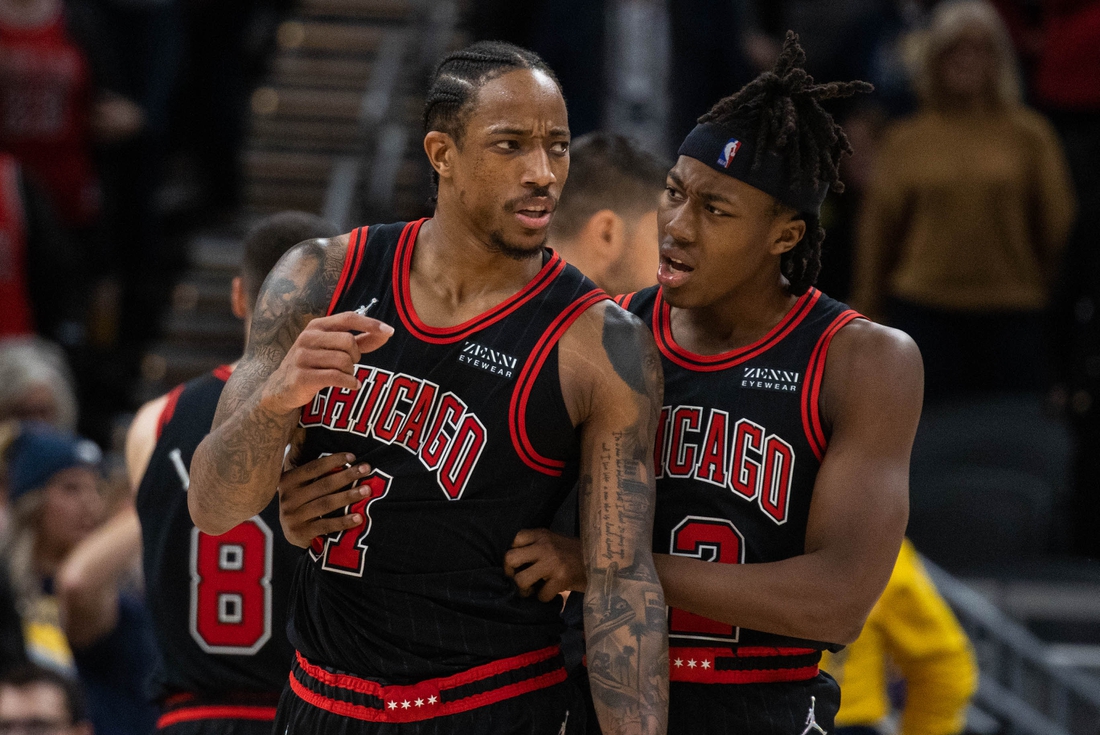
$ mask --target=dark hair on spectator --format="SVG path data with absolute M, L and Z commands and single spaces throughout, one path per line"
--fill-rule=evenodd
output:
M 256 301 L 260 289 L 267 275 L 285 253 L 298 243 L 311 239 L 333 237 L 339 234 L 339 229 L 332 223 L 316 215 L 299 211 L 285 211 L 263 219 L 250 230 L 244 240 L 244 254 L 241 269 L 245 287 L 252 303 Z
M 573 238 L 595 213 L 606 208 L 624 216 L 656 208 L 658 195 L 664 186 L 671 163 L 633 140 L 622 135 L 603 132 L 592 132 L 574 140 L 570 147 L 570 171 L 564 194 L 553 218 L 552 232 L 556 237 Z
M 513 70 L 528 69 L 541 71 L 551 78 L 560 89 L 560 83 L 552 70 L 537 53 L 510 43 L 501 41 L 480 41 L 443 57 L 432 74 L 423 114 L 424 132 L 439 131 L 447 134 L 460 146 L 476 92 L 487 82 Z M 432 183 L 438 185 L 438 175 L 433 169 Z
M 76 680 L 65 676 L 54 670 L 35 664 L 24 664 L 5 670 L 0 675 L 0 687 L 25 688 L 39 684 L 54 686 L 63 691 L 70 726 L 88 721 L 89 717 L 85 695 L 80 683 Z
M 721 100 L 698 121 L 737 125 L 741 129 L 755 130 L 756 163 L 765 151 L 776 151 L 785 161 L 792 186 L 830 186 L 834 192 L 842 192 L 844 188 L 838 172 L 841 154 L 852 152 L 848 139 L 841 128 L 820 104 L 824 100 L 849 97 L 874 90 L 871 84 L 861 81 L 816 84 L 803 67 L 806 57 L 795 33 L 788 31 L 779 57 L 772 71 L 762 73 L 735 94 Z M 821 268 L 821 249 L 825 234 L 818 217 L 806 216 L 807 233 L 797 245 L 781 257 L 781 268 L 792 294 L 802 295 L 814 284 Z

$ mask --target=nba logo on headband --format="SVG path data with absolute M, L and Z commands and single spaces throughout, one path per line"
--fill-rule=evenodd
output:
M 718 159 L 717 163 L 724 168 L 729 168 L 742 143 L 736 138 L 731 138 L 725 145 L 722 153 Z

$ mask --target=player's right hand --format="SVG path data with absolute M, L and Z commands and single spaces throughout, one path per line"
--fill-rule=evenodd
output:
M 587 578 L 580 539 L 560 535 L 546 529 L 525 529 L 518 532 L 511 548 L 505 555 L 505 573 L 514 579 L 521 596 L 526 597 L 536 593 L 541 601 L 548 602 L 559 594 L 569 591 L 585 592 Z
M 263 404 L 278 414 L 290 413 L 311 401 L 318 391 L 331 386 L 351 391 L 359 388 L 359 381 L 354 377 L 355 365 L 363 354 L 376 350 L 386 343 L 394 331 L 392 327 L 378 320 L 350 311 L 311 320 L 297 337 L 277 368 L 265 383 L 262 396 Z
M 355 455 L 338 453 L 317 459 L 284 473 L 278 484 L 280 521 L 286 539 L 295 546 L 308 547 L 314 538 L 359 526 L 363 521 L 362 515 L 356 513 L 327 518 L 323 516 L 357 502 L 370 493 L 370 489 L 364 486 L 341 490 L 371 472 L 370 465 L 354 463 Z

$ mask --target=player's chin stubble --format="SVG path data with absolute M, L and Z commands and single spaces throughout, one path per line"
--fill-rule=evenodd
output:
M 541 254 L 547 238 L 544 236 L 542 240 L 535 246 L 521 246 L 507 241 L 502 232 L 498 230 L 490 233 L 490 246 L 493 251 L 498 252 L 514 260 L 521 261 L 535 257 Z

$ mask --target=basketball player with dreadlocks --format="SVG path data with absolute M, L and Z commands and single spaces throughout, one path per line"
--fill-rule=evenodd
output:
M 244 357 L 223 391 L 211 433 L 194 453 L 188 501 L 197 527 L 217 535 L 265 508 L 279 484 L 281 502 L 303 508 L 316 521 L 309 534 L 287 536 L 304 547 L 291 597 L 290 639 L 297 651 L 274 729 L 279 733 L 573 733 L 584 727 L 585 711 L 562 665 L 559 606 L 520 595 L 504 572 L 504 556 L 521 528 L 547 524 L 579 477 L 588 604 L 585 610 L 588 655 L 616 665 L 590 681 L 600 723 L 607 733 L 664 733 L 667 714 L 667 612 L 651 553 L 654 478 L 649 463 L 661 402 L 660 357 L 646 327 L 544 245 L 555 205 L 568 173 L 569 132 L 565 104 L 556 77 L 537 55 L 507 43 L 479 43 L 445 57 L 434 74 L 426 105 L 424 147 L 439 184 L 435 217 L 424 221 L 362 227 L 343 237 L 303 242 L 276 266 L 261 292 Z M 303 505 L 298 489 L 328 472 L 329 492 Z M 298 467 L 281 478 L 287 444 Z
M 618 299 L 652 328 L 663 360 L 665 390 L 654 458 L 658 492 L 654 539 L 656 565 L 670 606 L 670 733 L 740 733 L 790 735 L 831 732 L 840 697 L 836 683 L 817 668 L 822 649 L 838 649 L 855 639 L 890 575 L 906 527 L 909 457 L 921 406 L 923 371 L 917 347 L 906 335 L 871 322 L 815 289 L 823 236 L 818 211 L 828 189 L 840 190 L 838 159 L 850 150 L 844 133 L 819 103 L 869 89 L 865 82 L 815 84 L 802 68 L 804 53 L 791 33 L 775 68 L 716 105 L 682 143 L 659 207 L 659 285 Z M 521 591 L 548 599 L 566 589 L 585 590 L 575 542 L 538 530 L 520 532 L 506 561 Z

